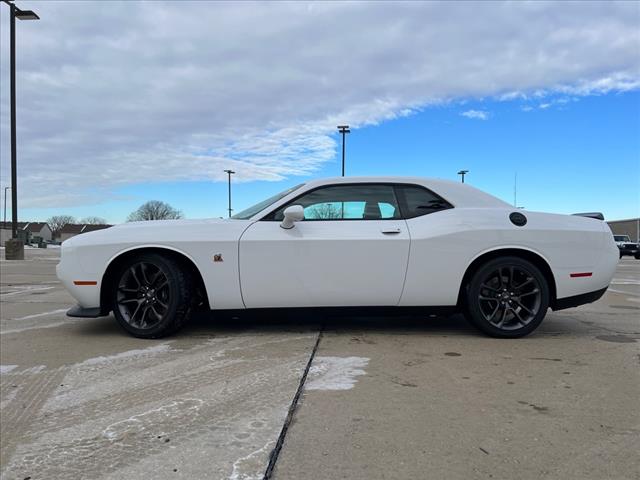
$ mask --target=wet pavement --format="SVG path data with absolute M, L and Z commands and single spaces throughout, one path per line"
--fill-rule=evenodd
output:
M 550 314 L 536 333 L 521 340 L 493 340 L 477 333 L 460 318 L 376 317 L 323 317 L 318 314 L 244 314 L 240 318 L 200 315 L 178 335 L 164 340 L 138 340 L 122 332 L 113 318 L 71 319 L 63 314 L 74 303 L 55 278 L 56 250 L 25 250 L 25 262 L 0 262 L 0 460 L 3 479 L 199 478 L 262 479 L 321 329 L 322 336 L 272 474 L 276 479 L 326 478 L 640 478 L 637 459 L 640 437 L 640 260 L 622 259 L 610 290 L 598 303 Z

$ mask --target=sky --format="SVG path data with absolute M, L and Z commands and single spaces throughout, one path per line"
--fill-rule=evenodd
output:
M 458 169 L 469 169 L 466 182 L 526 209 L 564 213 L 602 211 L 609 220 L 640 216 L 640 2 L 587 2 L 325 2 L 49 2 L 18 0 L 17 6 L 38 11 L 41 21 L 17 21 L 17 64 L 19 220 L 45 220 L 51 215 L 98 216 L 117 224 L 146 200 L 165 200 L 191 218 L 227 216 L 226 169 L 233 169 L 233 207 L 236 212 L 294 184 L 340 173 L 340 139 L 335 126 L 348 123 L 352 131 L 347 137 L 347 175 L 412 175 L 456 179 Z M 0 4 L 0 188 L 9 185 L 9 150 L 8 6 Z

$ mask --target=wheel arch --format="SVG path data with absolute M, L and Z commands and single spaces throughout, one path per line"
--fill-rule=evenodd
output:
M 123 264 L 129 260 L 143 253 L 156 253 L 176 260 L 184 266 L 192 276 L 196 284 L 196 290 L 201 292 L 202 301 L 207 309 L 210 309 L 209 305 L 207 293 L 202 274 L 196 264 L 190 256 L 183 252 L 174 248 L 163 246 L 137 246 L 119 252 L 110 259 L 101 280 L 100 299 L 100 306 L 101 314 L 106 315 L 112 310 L 109 300 L 109 296 L 115 280 L 116 273 Z
M 547 281 L 549 287 L 550 301 L 550 307 L 554 308 L 557 297 L 557 290 L 555 277 L 547 260 L 540 254 L 531 250 L 519 247 L 505 247 L 488 251 L 478 255 L 468 266 L 462 279 L 459 290 L 457 303 L 458 307 L 463 307 L 465 300 L 464 292 L 472 277 L 479 268 L 488 261 L 505 256 L 512 256 L 521 258 L 530 262 L 540 269 L 541 272 Z

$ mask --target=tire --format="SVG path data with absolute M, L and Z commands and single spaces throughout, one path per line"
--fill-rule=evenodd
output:
M 640 259 L 640 253 L 635 253 L 634 256 L 635 259 Z
M 466 289 L 465 305 L 467 317 L 471 324 L 489 336 L 500 338 L 518 338 L 527 335 L 536 329 L 545 317 L 550 301 L 549 287 L 546 279 L 539 269 L 532 263 L 519 257 L 507 256 L 490 260 L 479 268 L 473 275 Z
M 131 259 L 118 270 L 112 290 L 112 305 L 115 318 L 123 329 L 137 338 L 160 338 L 176 332 L 187 322 L 193 309 L 193 280 L 181 263 L 169 257 L 154 253 L 145 253 Z

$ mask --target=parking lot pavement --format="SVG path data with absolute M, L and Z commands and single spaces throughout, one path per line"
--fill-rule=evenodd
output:
M 275 479 L 305 478 L 313 471 L 313 478 L 383 479 L 434 478 L 461 479 L 479 478 L 526 479 L 640 479 L 638 456 L 640 449 L 640 350 L 640 260 L 621 260 L 612 288 L 599 302 L 570 310 L 551 312 L 535 334 L 519 340 L 498 340 L 480 336 L 466 326 L 460 317 L 430 322 L 406 319 L 392 325 L 390 320 L 373 323 L 369 320 L 328 323 L 314 362 L 306 390 L 277 464 Z M 337 361 L 351 363 L 350 371 L 332 387 L 323 380 L 315 386 L 313 371 L 321 372 Z
M 610 291 L 596 304 L 550 314 L 536 334 L 516 341 L 487 339 L 470 329 L 460 317 L 431 319 L 398 317 L 320 319 L 316 316 L 245 315 L 241 319 L 200 316 L 177 336 L 157 341 L 137 340 L 120 331 L 112 317 L 97 319 L 69 319 L 63 312 L 74 303 L 54 277 L 57 250 L 26 250 L 26 261 L 0 263 L 0 461 L 3 479 L 146 478 L 229 478 L 237 480 L 261 479 L 323 322 L 325 329 L 273 474 L 275 479 L 328 478 L 638 478 L 637 453 L 640 449 L 640 385 L 638 341 L 640 337 L 640 261 L 622 259 Z
M 74 303 L 55 279 L 56 251 L 27 250 L 25 262 L 1 262 L 0 387 L 0 448 L 3 479 L 41 479 L 230 478 L 234 479 L 261 478 L 317 336 L 318 326 L 311 322 L 301 327 L 267 320 L 259 324 L 233 321 L 212 322 L 205 318 L 196 319 L 181 335 L 166 340 L 148 341 L 132 338 L 120 330 L 112 317 L 97 319 L 68 319 L 63 312 Z

